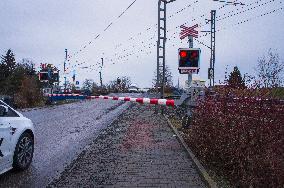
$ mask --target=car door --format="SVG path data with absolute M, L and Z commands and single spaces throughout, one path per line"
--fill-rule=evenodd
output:
M 3 116 L 0 116 L 0 166 L 4 166 L 12 162 L 12 157 L 13 155 L 12 150 L 14 147 L 15 143 L 11 143 L 12 139 L 13 131 L 13 127 L 15 127 L 15 119 L 19 118 L 19 115 L 12 109 L 5 104 L 1 102 L 0 101 L 0 105 L 2 105 L 7 106 L 9 110 L 7 114 Z
M 8 114 L 4 116 L 0 116 L 0 166 L 4 166 L 9 163 L 11 163 L 12 158 L 11 149 L 12 149 L 11 144 L 11 126 L 8 117 L 9 114 Z M 4 105 L 4 104 L 0 102 L 0 105 Z

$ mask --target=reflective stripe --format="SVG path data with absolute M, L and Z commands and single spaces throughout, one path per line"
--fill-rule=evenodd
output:
M 125 97 L 124 100 L 125 101 L 130 101 L 130 98 L 129 97 Z
M 143 104 L 143 98 L 138 98 L 137 97 L 136 102 Z
M 162 105 L 166 105 L 167 99 L 159 99 L 158 102 L 158 104 Z
M 136 102 L 136 99 L 138 98 L 130 98 L 131 103 L 132 102 Z
M 166 104 L 167 106 L 171 106 L 174 107 L 175 103 L 174 104 L 174 100 L 167 100 Z
M 158 104 L 158 99 L 150 99 L 150 104 Z
M 150 104 L 150 99 L 148 98 L 143 98 L 143 103 Z

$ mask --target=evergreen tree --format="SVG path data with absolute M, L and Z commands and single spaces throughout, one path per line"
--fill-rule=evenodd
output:
M 16 67 L 16 63 L 14 54 L 11 49 L 9 49 L 6 54 L 1 57 L 1 68 L 0 77 L 0 81 L 3 81 L 4 80 L 12 74 Z
M 244 88 L 245 88 L 245 82 L 241 75 L 241 74 L 237 66 L 235 66 L 233 71 L 231 72 L 229 76 L 228 83 L 229 87 L 234 88 L 239 88 L 237 89 Z

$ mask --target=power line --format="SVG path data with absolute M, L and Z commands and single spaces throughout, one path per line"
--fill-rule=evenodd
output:
M 180 10 L 171 15 L 170 18 L 171 18 L 187 9 L 188 8 L 192 6 L 192 3 L 190 4 L 189 4 Z M 122 11 L 124 12 L 117 17 L 119 18 L 132 6 L 135 2 L 135 1 L 132 3 L 131 4 L 128 8 L 127 7 L 125 11 Z M 109 27 L 113 25 L 113 22 L 112 22 L 105 28 L 104 32 L 105 31 L 108 29 L 109 29 Z M 75 55 L 82 51 L 82 49 L 80 49 L 80 50 L 74 53 L 74 55 Z M 117 48 L 121 46 L 122 46 L 122 44 L 118 44 L 114 46 L 116 46 L 116 48 Z M 148 31 L 153 28 L 151 27 L 149 27 L 145 30 Z M 195 2 L 194 0 L 193 4 L 200 2 L 198 1 L 200 0 L 196 0 Z M 134 38 L 135 37 L 131 37 L 127 40 L 133 40 Z M 142 35 L 142 32 L 139 32 L 137 35 L 140 36 L 138 35 Z M 93 43 L 90 40 L 89 44 Z M 95 39 L 96 39 L 99 37 L 97 36 Z M 157 24 L 153 25 L 156 26 L 157 26 Z M 86 45 L 83 47 L 86 48 Z
M 224 17 L 216 20 L 216 21 L 220 21 L 234 16 L 244 13 L 248 11 L 255 10 L 253 9 L 259 8 L 275 1 L 276 0 L 270 0 L 270 1 L 260 4 L 257 5 L 248 9 L 238 12 L 235 13 Z M 257 3 L 260 2 L 259 0 Z
M 199 2 L 199 0 L 195 0 L 194 2 L 189 4 L 183 8 L 177 11 L 171 15 L 170 14 L 170 18 L 171 18 L 180 13 L 184 11 L 188 8 L 192 7 L 195 4 Z M 122 46 L 121 42 L 120 44 L 114 46 L 117 46 L 114 48 L 118 49 L 117 48 Z M 112 24 L 113 23 L 109 24 L 106 28 L 107 30 Z M 134 37 L 131 37 L 127 40 L 134 40 Z M 142 35 L 142 32 L 139 32 L 137 35 L 137 36 Z M 152 28 L 150 27 L 149 27 L 145 30 L 148 31 Z M 72 68 L 76 67 L 78 64 L 74 65 L 73 64 Z M 150 40 L 154 39 L 154 37 L 152 37 L 148 40 Z M 76 52 L 77 55 L 80 52 Z M 157 24 L 153 25 L 156 26 L 157 26 Z M 98 38 L 99 34 L 98 36 L 95 38 Z M 86 48 L 86 46 L 83 47 Z M 83 49 L 79 50 L 82 51 L 82 50 Z M 89 43 L 91 43 L 90 41 Z M 156 34 L 156 31 L 155 32 Z
M 276 9 L 271 11 L 260 15 L 256 17 L 250 18 L 246 20 L 241 21 L 231 26 L 239 25 L 243 23 L 245 23 L 253 20 L 260 17 L 271 14 L 277 11 L 279 11 L 283 9 L 283 7 L 282 7 L 278 9 Z M 120 60 L 124 58 L 128 58 L 128 57 L 138 53 L 133 52 L 135 51 L 133 49 L 130 53 L 124 54 L 124 56 L 122 55 L 118 57 L 121 57 L 117 60 Z M 271 0 L 271 1 L 264 3 L 260 5 L 254 7 L 256 7 L 258 7 L 266 5 L 267 3 L 275 1 L 276 0 Z M 197 41 L 197 42 L 207 47 L 210 47 L 208 46 L 202 42 L 198 40 Z M 218 30 L 215 32 L 220 32 L 220 31 L 228 29 L 229 28 L 223 28 Z M 260 0 L 258 1 L 257 1 L 246 6 L 249 6 L 256 3 L 262 1 Z M 205 36 L 207 36 L 207 34 L 203 35 L 199 37 L 201 38 Z M 144 52 L 148 50 L 142 50 L 140 51 L 139 49 L 139 52 Z M 247 10 L 246 11 L 254 9 L 255 8 L 253 7 Z M 152 43 L 148 44 L 149 47 L 154 44 Z M 235 13 L 234 16 L 239 14 Z M 222 19 L 225 19 L 229 16 L 225 16 L 227 17 Z M 148 53 L 152 53 L 150 52 L 145 52 Z M 117 63 L 113 63 L 111 64 L 115 64 Z M 280 3 L 282 3 L 281 1 Z M 230 17 L 232 17 L 231 15 Z
M 279 7 L 281 8 L 275 9 L 273 10 L 262 14 L 255 17 L 250 18 L 242 21 L 238 22 L 237 23 L 225 28 L 226 27 L 217 30 L 216 32 L 218 32 L 222 31 L 227 30 L 232 27 L 240 25 L 254 20 L 255 19 L 271 14 L 284 9 L 283 7 Z M 198 40 L 196 40 L 198 43 L 204 46 L 208 47 L 207 45 L 202 42 Z M 207 34 L 204 35 L 200 37 L 203 37 L 207 35 Z
M 181 9 L 170 15 L 169 18 L 170 19 L 178 14 L 179 14 L 187 9 L 191 7 L 195 4 L 199 2 L 199 0 L 198 0 L 194 1 L 195 2 L 189 4 Z M 156 29 L 157 24 L 158 25 L 157 23 L 153 25 L 153 28 L 152 26 L 148 27 L 147 27 L 146 31 L 148 31 L 154 28 Z M 132 40 L 136 40 L 135 39 L 134 35 L 132 38 L 131 36 L 128 40 L 128 41 Z M 119 45 L 114 45 L 116 46 L 116 50 L 117 48 L 122 46 L 122 43 L 117 44 Z M 142 35 L 142 32 L 140 32 L 135 35 L 136 37 Z M 157 30 L 154 31 L 157 32 Z
M 278 9 L 276 9 L 271 11 L 260 15 L 256 17 L 250 18 L 246 20 L 244 20 L 235 24 L 235 25 L 239 25 L 253 20 L 260 17 L 271 14 L 277 11 L 279 11 L 283 9 L 283 7 L 282 7 Z M 206 48 L 211 48 L 202 42 L 198 40 L 197 39 L 198 43 L 203 44 L 201 45 L 208 47 Z M 223 28 L 216 31 L 217 32 L 218 32 L 226 29 L 227 28 Z M 206 36 L 207 34 L 203 35 L 199 38 Z
M 219 16 L 216 18 L 220 18 L 216 21 L 224 20 L 230 18 L 234 16 L 236 16 L 244 12 L 250 11 L 257 8 L 264 6 L 271 2 L 275 1 L 276 0 L 271 0 L 268 2 L 264 3 L 257 6 L 255 6 L 247 10 L 235 13 L 229 16 L 225 16 L 227 15 L 225 14 L 222 15 L 226 17 L 223 17 Z M 258 3 L 263 0 L 259 0 L 257 1 L 252 3 L 246 6 L 250 6 L 254 4 L 258 4 Z M 172 37 L 174 38 L 177 38 L 172 36 L 176 35 L 179 32 L 178 31 L 174 32 L 171 36 L 170 38 Z M 206 23 L 204 24 L 200 24 L 199 23 L 200 27 L 202 27 L 209 24 L 210 23 Z M 199 37 L 207 36 L 209 34 L 207 33 L 204 34 Z M 230 14 L 232 12 L 231 10 Z M 237 10 L 239 10 L 238 8 Z M 170 41 L 170 39 L 168 40 Z
M 244 3 L 240 2 L 233 1 L 219 0 L 212 0 L 216 2 L 226 3 L 226 5 L 246 5 Z
M 131 7 L 132 7 L 137 0 L 134 0 L 122 13 L 118 16 L 116 21 L 122 17 L 130 8 Z M 83 51 L 81 50 L 87 47 L 87 45 L 85 45 L 85 46 L 76 52 L 72 54 L 74 55 L 71 56 L 71 55 L 68 56 L 68 60 L 69 62 L 70 58 L 76 55 L 80 52 Z M 104 32 L 105 32 L 115 23 L 114 21 L 109 24 L 108 25 L 103 31 Z M 98 38 L 101 34 L 101 33 L 97 35 L 94 39 L 94 40 L 98 39 Z M 90 41 L 89 44 L 93 43 L 93 41 Z
M 281 8 L 275 9 L 273 10 L 262 14 L 255 17 L 250 18 L 239 22 L 230 26 L 231 27 L 237 26 L 242 24 L 245 23 L 249 22 L 256 19 L 260 18 L 264 16 L 269 15 L 282 10 L 284 9 L 284 7 L 279 7 Z M 217 32 L 225 30 L 227 30 L 229 27 L 226 28 L 225 26 L 224 28 L 222 28 L 216 31 Z

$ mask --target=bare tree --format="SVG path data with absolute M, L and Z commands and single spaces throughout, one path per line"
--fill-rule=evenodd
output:
M 121 90 L 124 92 L 126 92 L 129 88 L 132 83 L 130 77 L 127 77 L 125 76 L 121 78 L 121 84 L 120 82 Z
M 83 83 L 82 89 L 85 90 L 92 91 L 93 86 L 94 82 L 92 79 L 85 79 L 85 81 Z
M 166 64 L 165 69 L 165 84 L 166 88 L 172 87 L 173 86 L 172 75 L 172 74 L 169 67 Z M 154 87 L 157 85 L 157 73 L 155 70 L 154 75 L 154 77 L 152 83 Z M 161 73 L 160 71 L 160 79 L 162 79 L 163 75 L 162 71 Z M 160 81 L 161 83 L 161 80 Z
M 273 87 L 278 87 L 282 85 L 283 83 L 284 63 L 284 62 L 280 60 L 279 54 L 270 49 L 269 50 L 267 56 L 264 56 L 258 59 L 258 63 L 256 69 L 257 73 L 256 78 L 257 85 L 260 87 L 270 88 Z
M 130 77 L 124 76 L 122 77 L 117 79 L 109 82 L 108 87 L 108 88 L 110 91 L 111 92 L 124 92 L 128 91 L 128 87 L 129 88 L 131 84 L 131 80 Z

